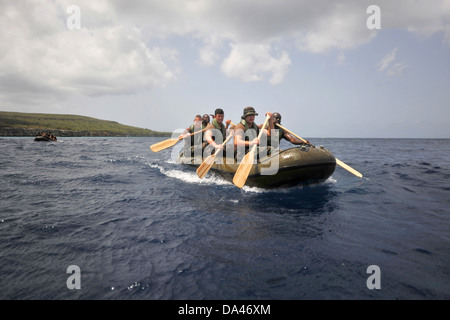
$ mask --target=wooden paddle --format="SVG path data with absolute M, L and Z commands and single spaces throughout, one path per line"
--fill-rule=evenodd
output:
M 217 155 L 220 150 L 219 148 L 215 153 L 207 157 L 203 162 L 198 168 L 196 172 L 197 172 L 198 177 L 202 179 L 210 169 L 212 166 L 215 160 L 215 156 Z M 225 145 L 233 135 L 231 132 L 230 134 L 226 140 L 221 144 L 224 145 Z M 230 123 L 231 125 L 236 126 L 236 125 L 231 122 Z
M 354 169 L 349 166 L 340 160 L 336 158 L 335 159 L 337 164 L 351 173 L 360 178 L 364 177 L 363 176 L 361 173 Z M 275 124 L 286 131 L 290 133 L 299 139 L 306 143 L 308 143 L 307 141 L 295 134 L 289 130 L 285 128 L 279 124 Z
M 309 145 L 309 142 L 295 134 L 286 128 L 285 128 L 281 125 L 277 123 L 276 125 L 288 132 L 295 136 L 296 137 L 301 140 L 305 143 L 308 143 Z M 311 145 L 311 146 L 315 147 L 312 145 Z
M 210 169 L 215 161 L 215 158 L 221 149 L 217 149 L 215 153 L 207 157 L 198 168 L 196 172 L 198 176 L 198 177 L 202 179 L 207 173 Z M 228 137 L 222 144 L 223 145 L 225 145 L 233 135 L 232 132 Z
M 350 172 L 356 176 L 360 178 L 364 177 L 363 176 L 362 174 L 349 166 L 340 160 L 336 158 L 335 159 L 337 164 L 343 168 Z
M 233 179 L 233 183 L 238 187 L 241 188 L 243 187 L 248 177 L 250 171 L 253 165 L 254 156 L 256 149 L 257 145 L 254 145 L 250 151 L 245 155 L 240 164 L 235 174 Z M 260 139 L 268 121 L 270 117 L 271 116 L 266 116 L 266 119 L 258 136 L 258 139 Z
M 154 144 L 150 146 L 150 149 L 154 152 L 158 152 L 162 150 L 173 146 L 179 141 L 183 139 L 183 138 L 180 137 L 176 139 L 168 139 Z M 190 136 L 194 135 L 200 132 L 202 132 L 206 130 L 206 128 L 201 130 L 190 134 Z

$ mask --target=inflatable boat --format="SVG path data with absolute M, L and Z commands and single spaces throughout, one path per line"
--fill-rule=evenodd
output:
M 271 188 L 286 187 L 305 184 L 319 183 L 324 181 L 332 175 L 336 166 L 336 160 L 333 154 L 322 146 L 318 147 L 302 145 L 301 147 L 295 147 L 284 150 L 280 150 L 272 155 L 263 157 L 253 164 L 245 184 L 250 187 Z M 231 183 L 240 163 L 234 159 L 222 158 L 218 158 L 210 169 Z M 201 166 L 201 159 L 186 158 L 180 153 L 179 162 L 195 167 Z
M 48 132 L 38 132 L 35 137 L 34 141 L 57 141 L 57 137 L 52 134 Z

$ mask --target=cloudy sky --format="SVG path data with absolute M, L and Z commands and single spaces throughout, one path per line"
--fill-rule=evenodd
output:
M 212 113 L 218 107 L 225 109 L 225 118 L 237 123 L 244 107 L 253 105 L 259 113 L 257 123 L 263 123 L 265 111 L 280 112 L 285 126 L 303 137 L 387 137 L 450 138 L 450 0 L 350 0 L 344 1 L 314 0 L 165 0 L 161 1 L 141 0 L 129 1 L 1 0 L 0 8 L 0 110 L 11 111 L 86 115 L 159 131 L 171 131 L 189 126 L 196 114 Z M 380 8 L 378 20 L 376 11 L 367 10 L 373 4 Z M 379 23 L 380 29 L 368 28 Z

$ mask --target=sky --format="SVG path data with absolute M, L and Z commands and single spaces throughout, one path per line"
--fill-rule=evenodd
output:
M 162 0 L 107 1 L 45 0 L 1 0 L 0 8 L 0 111 L 9 111 L 84 115 L 149 129 L 169 132 L 190 126 L 196 114 L 213 113 L 216 108 L 223 108 L 226 118 L 237 124 L 245 106 L 253 106 L 258 113 L 256 123 L 263 123 L 265 112 L 280 112 L 283 126 L 303 137 L 386 138 L 450 138 L 450 0 L 335 0 Z

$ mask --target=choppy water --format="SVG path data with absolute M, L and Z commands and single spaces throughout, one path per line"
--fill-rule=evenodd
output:
M 57 143 L 33 142 L 32 138 L 0 138 L 0 176 L 3 188 L 0 197 L 0 299 L 450 299 L 450 159 L 450 140 L 366 139 L 309 139 L 312 143 L 325 146 L 340 159 L 364 174 L 364 179 L 359 179 L 338 166 L 330 179 L 319 185 L 267 191 L 255 188 L 239 189 L 211 173 L 201 181 L 193 170 L 173 163 L 170 149 L 154 154 L 148 146 L 164 138 L 63 138 Z M 72 275 L 65 272 L 71 264 L 80 267 L 81 290 L 69 290 L 66 281 Z M 381 289 L 368 289 L 366 282 L 369 276 L 367 269 L 372 264 L 380 267 Z

